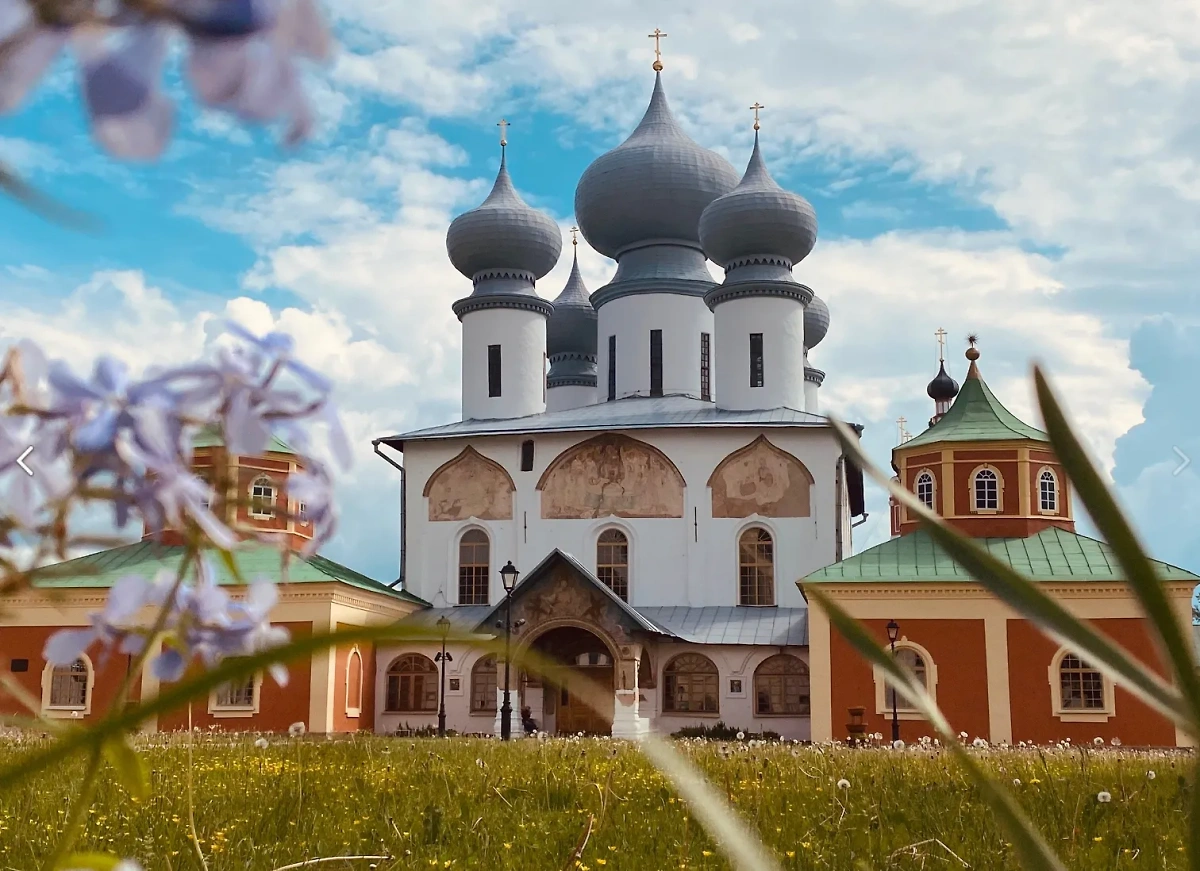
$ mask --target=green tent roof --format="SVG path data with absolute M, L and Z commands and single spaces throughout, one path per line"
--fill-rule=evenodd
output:
M 988 387 L 973 362 L 961 391 L 950 408 L 938 422 L 902 445 L 906 449 L 917 446 L 947 441 L 960 442 L 1024 439 L 1048 443 L 1048 436 L 1041 431 L 1022 422 L 1002 405 Z
M 1097 581 L 1120 581 L 1124 579 L 1115 555 L 1106 543 L 1056 527 L 1049 527 L 1028 538 L 986 538 L 977 540 L 994 555 L 1028 578 L 1042 582 Z M 895 538 L 811 574 L 803 579 L 803 583 L 969 582 L 974 578 L 937 545 L 926 530 L 920 529 L 912 533 Z M 1163 580 L 1200 582 L 1200 576 L 1160 561 L 1152 561 Z
M 120 578 L 132 574 L 151 577 L 163 568 L 175 573 L 186 548 L 150 541 L 144 541 L 102 551 L 46 567 L 36 574 L 34 585 L 44 589 L 107 588 Z M 405 591 L 396 589 L 323 557 L 292 554 L 287 563 L 286 582 L 292 584 L 340 582 L 359 589 L 427 606 L 427 602 Z M 279 582 L 284 581 L 281 554 L 277 549 L 257 542 L 244 542 L 233 551 L 236 563 L 244 579 L 249 582 L 263 577 Z M 221 586 L 237 585 L 238 581 L 223 560 L 212 559 L 217 582 Z
M 205 426 L 193 440 L 193 448 L 214 447 L 224 447 L 224 442 L 218 428 L 211 426 Z M 271 435 L 267 443 L 265 451 L 292 454 L 296 454 L 294 450 L 281 440 Z

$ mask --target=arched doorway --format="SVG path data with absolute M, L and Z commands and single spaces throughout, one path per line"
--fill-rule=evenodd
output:
M 558 681 L 542 680 L 542 728 L 557 734 L 611 735 L 614 712 L 614 666 L 612 653 L 603 640 L 585 629 L 569 626 L 552 629 L 535 639 L 531 645 L 534 650 L 564 667 L 565 672 Z

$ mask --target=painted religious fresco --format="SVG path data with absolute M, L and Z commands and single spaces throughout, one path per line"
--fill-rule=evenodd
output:
M 797 458 L 773 445 L 761 435 L 755 441 L 725 458 L 714 471 L 708 483 L 712 490 L 712 516 L 718 518 L 741 518 L 756 514 L 766 517 L 806 517 L 811 515 L 811 490 L 814 480 L 810 472 Z
M 474 448 L 468 446 L 460 454 L 437 469 L 429 479 L 423 492 L 428 499 L 429 521 L 458 521 L 474 517 L 481 520 L 500 520 L 513 518 L 513 503 L 514 483 L 502 466 L 478 453 Z
M 661 451 L 643 442 L 618 434 L 606 434 L 583 442 L 563 452 L 546 471 L 539 482 L 542 517 L 548 519 L 580 519 L 614 516 L 629 518 L 674 518 L 683 516 L 685 482 L 678 469 Z

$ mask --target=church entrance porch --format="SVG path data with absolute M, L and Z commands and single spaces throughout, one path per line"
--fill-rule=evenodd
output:
M 614 714 L 614 668 L 612 654 L 600 638 L 585 629 L 574 627 L 559 627 L 542 634 L 532 643 L 532 649 L 564 668 L 552 679 L 539 680 L 531 676 L 526 702 L 534 711 L 534 717 L 543 731 L 561 735 L 611 735 Z M 535 691 L 540 683 L 541 718 L 537 717 Z

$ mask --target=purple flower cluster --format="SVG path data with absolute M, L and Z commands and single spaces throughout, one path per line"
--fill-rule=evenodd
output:
M 68 45 L 78 61 L 82 88 L 95 136 L 108 151 L 122 158 L 153 159 L 161 154 L 171 136 L 175 109 L 162 88 L 163 69 L 173 31 L 181 30 L 189 43 L 186 72 L 201 102 L 250 122 L 284 122 L 289 144 L 305 138 L 314 121 L 302 84 L 296 58 L 325 59 L 330 49 L 329 33 L 313 0 L 161 0 L 152 4 L 125 0 L 0 0 L 0 114 L 14 110 Z

